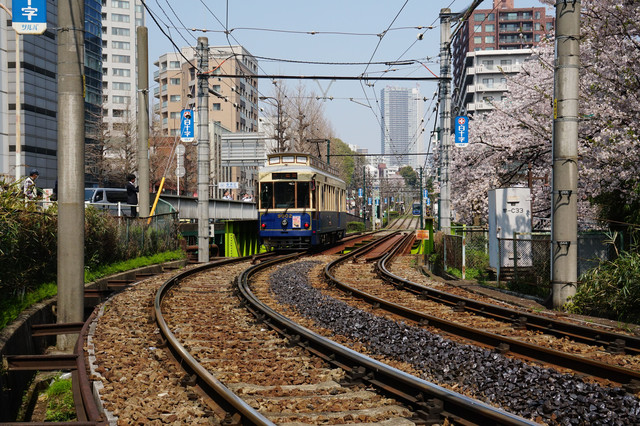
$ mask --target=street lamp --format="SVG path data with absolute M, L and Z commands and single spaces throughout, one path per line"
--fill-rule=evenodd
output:
M 21 85 L 20 74 L 21 70 L 20 65 L 20 44 L 19 35 L 16 31 L 15 36 L 15 59 L 16 81 L 16 98 L 15 105 L 16 137 L 15 150 L 16 154 L 15 169 L 15 180 L 18 181 L 21 177 L 21 170 L 20 166 L 21 160 L 21 91 L 20 89 Z M 12 12 L 3 4 L 0 3 L 0 8 L 4 9 L 9 15 L 12 20 L 13 20 Z
M 282 112 L 280 100 L 276 98 L 267 96 L 260 96 L 259 99 L 262 100 L 272 100 L 275 102 L 277 109 L 277 116 L 276 135 L 277 145 L 278 147 L 277 152 L 284 152 L 284 132 L 282 120 Z

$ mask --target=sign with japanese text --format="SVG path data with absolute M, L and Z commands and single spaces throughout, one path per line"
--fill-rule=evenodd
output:
M 183 109 L 181 113 L 181 121 L 180 138 L 182 142 L 194 142 L 194 129 L 193 110 L 189 109 Z
M 46 0 L 12 0 L 12 27 L 17 34 L 43 34 L 47 27 L 47 19 Z
M 468 116 L 458 116 L 455 120 L 455 146 L 462 147 L 466 147 L 468 144 Z

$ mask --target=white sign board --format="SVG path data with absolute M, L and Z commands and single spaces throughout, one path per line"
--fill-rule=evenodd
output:
M 46 0 L 12 0 L 12 27 L 17 34 L 43 34 L 47 27 L 47 19 Z
M 239 182 L 219 182 L 218 184 L 218 188 L 221 189 L 238 189 L 239 187 Z

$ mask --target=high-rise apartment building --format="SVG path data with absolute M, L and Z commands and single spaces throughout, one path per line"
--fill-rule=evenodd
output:
M 554 27 L 554 18 L 546 15 L 546 9 L 542 7 L 514 8 L 514 0 L 493 0 L 493 9 L 477 9 L 463 25 L 453 43 L 452 53 L 453 67 L 453 91 L 452 98 L 453 116 L 493 109 L 490 102 L 500 100 L 506 91 L 506 79 L 509 74 L 517 73 L 525 59 L 531 55 L 531 47 L 537 45 Z
M 423 107 L 423 99 L 418 88 L 390 87 L 388 86 L 381 90 L 381 152 L 384 156 L 386 164 L 390 166 L 399 166 L 410 165 L 415 168 L 420 164 L 417 155 L 409 155 L 423 152 L 423 136 L 424 130 Z
M 101 22 L 102 26 L 102 116 L 104 127 L 104 133 L 112 137 L 120 137 L 125 133 L 130 133 L 136 128 L 137 96 L 137 65 L 136 27 L 145 25 L 143 7 L 139 0 L 102 0 Z
M 18 167 L 20 176 L 24 177 L 31 168 L 37 168 L 40 173 L 38 187 L 53 187 L 57 174 L 57 40 L 55 28 L 57 27 L 57 2 L 50 0 L 47 3 L 47 29 L 43 35 L 16 35 L 11 25 L 11 19 L 4 10 L 0 10 L 0 173 L 8 177 L 14 177 L 16 173 L 16 151 L 17 95 L 20 100 L 19 118 L 20 126 Z M 20 63 L 20 84 L 16 86 L 16 62 Z M 16 36 L 18 40 L 18 61 L 16 61 Z M 7 7 L 11 9 L 11 2 L 5 2 Z
M 258 132 L 258 80 L 254 77 L 258 68 L 257 60 L 242 46 L 209 46 L 209 53 L 209 120 L 217 122 L 230 132 Z M 153 63 L 158 68 L 154 73 L 154 80 L 159 86 L 154 89 L 154 114 L 158 115 L 163 135 L 180 135 L 180 111 L 185 108 L 195 108 L 197 104 L 197 78 L 195 66 L 197 62 L 195 47 L 181 48 L 181 53 L 165 53 Z M 219 77 L 219 75 L 232 75 L 235 77 Z
M 43 35 L 17 35 L 18 41 L 17 50 L 19 54 L 20 84 L 16 86 L 16 34 L 11 25 L 11 21 L 5 10 L 0 10 L 0 91 L 0 174 L 12 177 L 16 175 L 16 162 L 17 140 L 16 123 L 20 122 L 18 167 L 20 171 L 19 175 L 23 177 L 33 168 L 37 168 L 40 173 L 38 187 L 52 188 L 57 178 L 57 163 L 58 145 L 57 141 L 58 121 L 57 61 L 58 51 L 56 30 L 58 22 L 57 1 L 47 0 L 47 29 Z M 84 52 L 86 131 L 90 133 L 91 119 L 100 109 L 101 101 L 102 68 L 101 61 L 101 0 L 85 0 L 85 39 Z M 16 112 L 16 98 L 20 98 L 19 121 Z

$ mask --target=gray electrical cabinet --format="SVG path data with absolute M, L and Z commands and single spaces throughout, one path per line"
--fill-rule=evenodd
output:
M 531 221 L 532 217 L 530 189 L 525 187 L 508 188 L 493 189 L 488 191 L 489 253 L 490 266 L 497 269 L 504 267 L 523 266 L 532 266 L 531 241 Z M 528 241 L 520 241 L 514 244 L 515 239 L 524 239 Z

